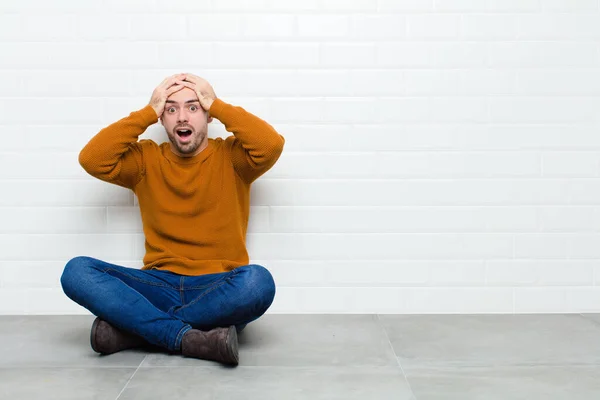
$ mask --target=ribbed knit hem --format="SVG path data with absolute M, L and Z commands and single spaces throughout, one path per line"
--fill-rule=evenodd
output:
M 150 104 L 149 104 L 145 106 L 145 107 L 138 111 L 147 125 L 150 125 L 157 122 L 158 120 L 158 116 L 155 111 Z
M 214 117 L 220 120 L 220 115 L 222 114 L 223 110 L 227 104 L 218 98 L 215 98 L 209 110 L 209 114 Z

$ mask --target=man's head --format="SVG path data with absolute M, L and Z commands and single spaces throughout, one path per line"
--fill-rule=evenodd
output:
M 191 157 L 201 152 L 208 145 L 208 125 L 212 120 L 207 111 L 202 108 L 195 92 L 189 88 L 184 88 L 172 94 L 167 98 L 164 111 L 161 117 L 161 122 L 165 129 L 171 143 L 171 148 L 174 153 L 182 157 Z

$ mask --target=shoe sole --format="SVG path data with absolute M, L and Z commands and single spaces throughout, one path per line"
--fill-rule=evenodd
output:
M 230 362 L 230 364 L 234 365 L 238 365 L 239 363 L 238 341 L 237 332 L 236 328 L 233 325 L 229 327 L 226 343 L 227 350 Z
M 98 323 L 100 322 L 100 318 L 97 317 L 94 321 L 91 329 L 90 336 L 90 342 L 92 349 L 96 352 L 100 354 L 102 354 L 101 352 L 97 350 L 95 336 L 97 335 L 95 335 Z

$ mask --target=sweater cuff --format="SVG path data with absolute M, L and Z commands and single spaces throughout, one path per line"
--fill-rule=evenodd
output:
M 143 120 L 148 126 L 153 124 L 157 122 L 158 121 L 158 117 L 155 111 L 150 104 L 149 104 L 145 106 L 145 107 L 138 111 L 139 114 Z
M 223 101 L 216 97 L 213 101 L 209 110 L 209 114 L 215 118 L 216 118 L 221 121 L 221 117 L 227 104 Z

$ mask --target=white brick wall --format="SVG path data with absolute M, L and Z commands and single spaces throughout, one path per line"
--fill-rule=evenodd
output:
M 278 282 L 278 296 L 270 312 L 495 313 L 562 312 L 600 312 L 600 0 L 178 0 L 166 3 L 155 0 L 113 0 L 101 2 L 24 0 L 0 3 L 0 188 L 0 314 L 85 313 L 62 294 L 58 277 L 70 257 L 88 255 L 139 268 L 144 249 L 137 199 L 127 190 L 95 180 L 80 169 L 77 153 L 100 128 L 146 105 L 153 88 L 167 75 L 188 70 L 207 78 L 224 100 L 244 107 L 270 122 L 286 137 L 286 148 L 278 164 L 254 185 L 248 244 L 253 261 L 269 267 Z M 143 136 L 161 142 L 167 139 L 157 124 Z M 226 135 L 222 125 L 214 123 L 210 136 Z

